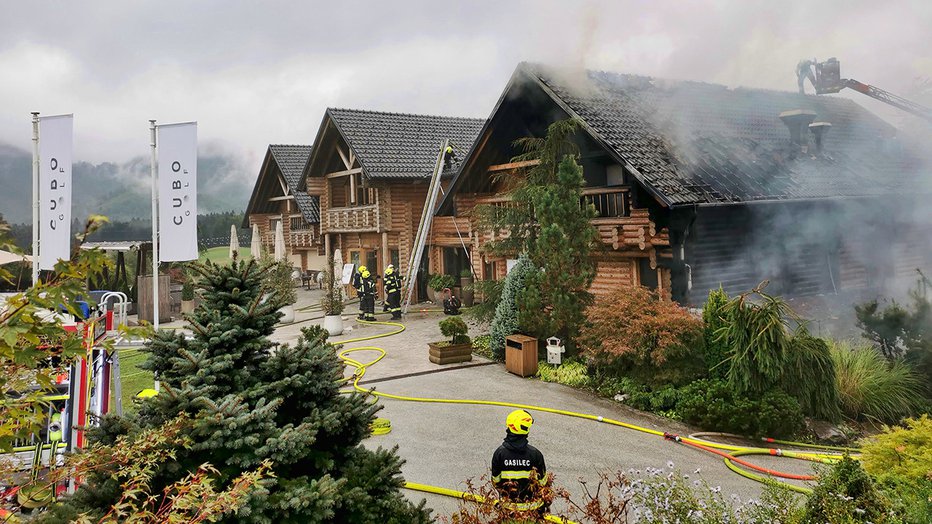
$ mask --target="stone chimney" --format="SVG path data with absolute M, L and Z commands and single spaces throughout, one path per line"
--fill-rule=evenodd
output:
M 817 156 L 823 154 L 823 139 L 825 134 L 831 129 L 832 125 L 831 123 L 822 121 L 814 122 L 808 125 L 809 130 L 813 135 L 815 140 L 816 152 Z
M 779 117 L 788 128 L 790 132 L 791 143 L 800 147 L 803 153 L 808 152 L 808 137 L 807 128 L 815 119 L 816 113 L 809 110 L 798 109 L 798 110 L 785 111 L 780 113 Z

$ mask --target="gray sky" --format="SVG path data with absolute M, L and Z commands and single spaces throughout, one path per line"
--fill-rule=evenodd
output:
M 148 118 L 162 122 L 198 120 L 200 143 L 233 151 L 244 161 L 245 171 L 254 176 L 268 143 L 312 143 L 325 107 L 332 106 L 407 112 L 486 117 L 518 62 L 525 60 L 718 83 L 795 90 L 794 66 L 801 57 L 839 57 L 844 75 L 908 96 L 920 77 L 932 77 L 929 32 L 932 27 L 932 1 L 910 1 L 632 1 L 597 2 L 549 1 L 446 2 L 382 0 L 378 2 L 192 1 L 161 0 L 157 2 L 43 1 L 5 2 L 0 13 L 0 142 L 30 149 L 30 111 L 75 114 L 75 159 L 119 162 L 148 153 Z M 855 93 L 854 99 L 896 123 L 900 116 Z

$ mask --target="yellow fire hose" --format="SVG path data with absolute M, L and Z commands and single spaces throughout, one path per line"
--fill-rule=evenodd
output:
M 691 436 L 683 437 L 600 416 L 540 406 L 498 401 L 467 399 L 455 399 L 403 396 L 367 389 L 359 385 L 367 370 L 386 356 L 386 350 L 373 346 L 363 346 L 341 350 L 337 356 L 355 370 L 352 376 L 342 379 L 347 383 L 352 383 L 353 388 L 341 390 L 342 393 L 360 392 L 378 397 L 411 402 L 481 405 L 507 407 L 550 413 L 589 420 L 621 427 L 649 434 L 722 456 L 726 466 L 743 477 L 762 483 L 775 482 L 789 489 L 806 494 L 813 492 L 810 488 L 774 480 L 774 477 L 802 480 L 815 480 L 812 476 L 789 474 L 760 467 L 736 458 L 748 455 L 768 455 L 824 463 L 836 462 L 844 453 L 856 453 L 857 449 L 801 443 L 763 438 L 764 442 L 821 450 L 817 452 L 786 450 L 771 448 L 730 445 L 703 439 L 698 437 L 738 437 L 734 435 L 719 433 L 698 433 Z M 435 486 L 406 482 L 404 488 L 480 502 L 488 502 L 472 494 Z M 345 340 L 336 343 L 342 345 L 392 336 L 404 332 L 405 326 L 399 322 L 381 321 L 356 321 L 362 324 L 392 326 L 394 331 Z M 379 354 L 375 359 L 364 363 L 350 357 L 353 352 L 373 351 Z M 390 426 L 385 419 L 377 419 L 375 431 L 390 432 Z M 735 462 L 767 474 L 759 475 L 737 466 Z M 570 523 L 548 514 L 547 521 Z

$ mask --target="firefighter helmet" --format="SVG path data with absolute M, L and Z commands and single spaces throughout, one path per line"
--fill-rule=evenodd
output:
M 389 275 L 393 273 L 394 271 L 394 266 L 391 264 L 390 264 L 386 267 L 385 271 L 385 275 Z
M 533 423 L 533 418 L 528 412 L 522 409 L 518 409 L 509 414 L 506 420 L 506 426 L 509 432 L 519 435 L 527 435 Z
M 361 275 L 364 278 L 369 278 L 370 276 L 370 274 L 368 270 L 366 270 L 363 268 Z
M 363 273 L 367 271 L 367 270 L 366 266 L 362 265 L 358 267 L 358 271 L 359 273 Z

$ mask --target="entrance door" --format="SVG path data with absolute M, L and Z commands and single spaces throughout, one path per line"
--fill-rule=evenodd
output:
M 380 259 L 378 250 L 353 249 L 349 251 L 349 260 L 357 269 L 361 264 L 366 266 L 370 273 L 377 275 L 381 275 Z M 356 296 L 356 290 L 351 288 L 349 292 L 351 296 Z

